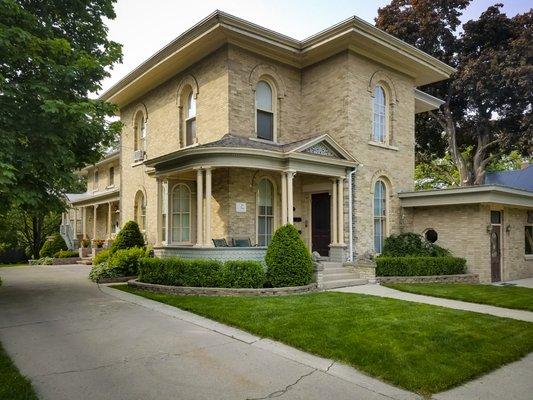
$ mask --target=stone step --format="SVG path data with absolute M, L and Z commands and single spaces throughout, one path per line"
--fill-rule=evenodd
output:
M 351 272 L 343 272 L 345 273 L 325 274 L 322 278 L 323 282 L 327 282 L 343 280 L 357 279 L 358 278 L 355 273 Z
M 328 290 L 328 289 L 332 289 L 344 287 L 355 286 L 367 284 L 369 282 L 365 279 L 348 279 L 344 280 L 339 280 L 327 282 L 323 282 L 321 285 L 321 289 Z
M 343 267 L 342 263 L 338 262 L 334 262 L 329 261 L 325 262 L 321 262 L 321 264 L 325 267 L 323 268 L 339 267 Z
M 84 258 L 78 261 L 77 262 L 78 264 L 85 265 L 92 265 L 92 258 Z
M 341 273 L 353 273 L 355 272 L 353 268 L 341 267 L 331 267 L 329 268 L 325 268 L 319 272 L 323 274 L 323 275 L 327 275 Z

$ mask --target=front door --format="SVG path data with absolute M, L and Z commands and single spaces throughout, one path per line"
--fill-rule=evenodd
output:
M 329 193 L 320 193 L 318 194 L 312 194 L 312 239 L 312 251 L 317 251 L 322 256 L 329 256 L 329 245 L 331 242 L 330 197 Z
M 491 211 L 491 226 L 490 241 L 491 263 L 491 282 L 497 282 L 501 281 L 501 212 L 497 211 Z

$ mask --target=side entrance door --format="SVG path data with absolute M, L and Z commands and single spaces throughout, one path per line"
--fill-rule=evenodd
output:
M 322 256 L 329 256 L 329 245 L 331 242 L 330 197 L 330 193 L 321 193 L 317 194 L 312 194 L 311 202 L 312 204 L 311 210 L 312 236 L 312 251 L 317 251 Z
M 501 211 L 491 211 L 491 226 L 490 241 L 491 263 L 491 282 L 497 282 L 501 281 Z

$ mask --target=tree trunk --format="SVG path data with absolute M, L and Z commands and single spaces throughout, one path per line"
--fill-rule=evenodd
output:
M 444 125 L 447 135 L 450 154 L 459 172 L 460 178 L 460 186 L 470 186 L 474 183 L 473 174 L 469 170 L 467 161 L 465 160 L 458 147 L 457 142 L 456 130 L 453 116 L 447 103 L 443 107 L 443 113 Z

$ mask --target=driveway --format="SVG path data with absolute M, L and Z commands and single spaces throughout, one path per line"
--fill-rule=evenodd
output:
M 256 346 L 186 321 L 113 296 L 100 290 L 99 286 L 88 281 L 88 266 L 63 266 L 12 267 L 0 269 L 3 285 L 0 289 L 0 340 L 22 373 L 31 379 L 40 398 L 57 400 L 140 399 L 259 399 L 272 398 L 295 399 L 407 399 L 415 396 L 362 375 L 361 385 L 352 379 L 342 379 L 325 371 L 295 361 L 271 350 Z

